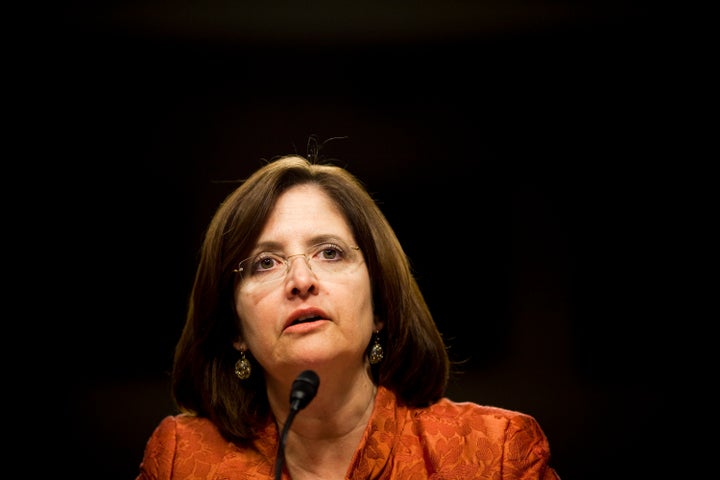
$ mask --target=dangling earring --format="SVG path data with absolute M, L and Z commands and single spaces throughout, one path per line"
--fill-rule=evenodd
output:
M 375 365 L 382 361 L 384 354 L 382 347 L 380 344 L 379 333 L 377 329 L 374 334 L 374 342 L 368 355 L 369 361 L 371 365 Z
M 252 368 L 251 364 L 246 357 L 244 350 L 240 352 L 240 357 L 235 364 L 234 372 L 237 377 L 242 380 L 246 380 L 250 377 Z

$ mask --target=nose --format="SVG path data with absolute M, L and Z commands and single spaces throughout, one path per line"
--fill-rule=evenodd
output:
M 285 282 L 285 287 L 289 295 L 303 295 L 314 291 L 317 287 L 316 282 L 317 278 L 311 267 L 308 256 L 304 254 L 296 254 L 287 257 L 287 267 L 288 269 Z M 297 257 L 303 257 L 306 261 L 301 263 L 305 266 L 297 266 L 293 261 Z
M 302 257 L 304 258 L 306 267 L 312 272 L 312 268 L 308 258 L 307 254 L 305 254 L 299 253 L 301 254 L 297 254 L 291 255 L 286 258 L 287 266 L 287 270 L 286 274 L 289 274 L 293 264 L 293 260 L 298 257 Z

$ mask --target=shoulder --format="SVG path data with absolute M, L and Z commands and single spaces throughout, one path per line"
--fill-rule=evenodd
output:
M 184 414 L 169 416 L 162 419 L 155 429 L 147 442 L 141 466 L 141 472 L 146 476 L 138 478 L 166 478 L 160 472 L 182 471 L 191 465 L 184 465 L 189 462 L 194 463 L 198 461 L 208 465 L 219 462 L 226 456 L 232 445 L 222 437 L 214 425 L 207 419 Z
M 413 421 L 429 426 L 434 426 L 433 430 L 446 435 L 456 435 L 486 438 L 490 440 L 501 442 L 545 442 L 546 438 L 536 419 L 528 414 L 521 412 L 498 407 L 481 405 L 471 402 L 457 402 L 444 398 L 429 407 L 412 410 Z
M 427 414 L 437 416 L 452 416 L 461 415 L 484 416 L 494 416 L 505 418 L 513 416 L 519 412 L 498 407 L 481 405 L 473 402 L 457 402 L 446 397 L 425 408 L 420 408 L 415 411 L 420 414 Z
M 227 444 L 228 442 L 224 440 L 215 426 L 209 419 L 186 414 L 179 414 L 172 416 L 168 416 L 162 419 L 156 428 L 151 437 L 164 443 L 171 443 L 175 444 L 179 441 L 190 441 L 193 443 Z
M 503 465 L 503 470 L 508 474 L 507 478 L 530 478 L 522 476 L 534 471 L 539 476 L 531 478 L 555 478 L 553 470 L 549 467 L 550 451 L 548 440 L 535 418 L 526 413 L 492 406 L 485 406 L 470 402 L 457 402 L 444 398 L 429 407 L 410 410 L 411 423 L 414 431 L 419 433 L 425 444 L 456 451 L 470 452 L 475 459 L 482 459 L 482 465 Z
M 425 408 L 417 408 L 412 410 L 415 417 L 420 420 L 435 420 L 461 423 L 482 420 L 490 423 L 503 422 L 523 414 L 519 412 L 498 407 L 481 405 L 473 402 L 457 402 L 447 398 L 442 398 L 437 402 Z

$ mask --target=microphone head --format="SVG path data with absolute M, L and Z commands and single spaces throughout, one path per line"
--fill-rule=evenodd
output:
M 298 410 L 304 409 L 316 395 L 319 384 L 319 376 L 312 370 L 305 370 L 299 374 L 297 378 L 293 382 L 290 395 L 290 399 L 291 409 Z

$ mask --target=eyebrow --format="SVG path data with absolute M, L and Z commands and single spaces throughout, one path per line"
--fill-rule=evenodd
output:
M 351 244 L 335 234 L 322 234 L 310 237 L 306 243 L 306 248 L 312 247 L 312 246 L 324 243 L 338 243 L 342 245 L 349 245 Z M 275 241 L 264 241 L 257 244 L 253 250 L 253 254 L 265 251 L 276 252 L 284 250 L 282 243 Z

